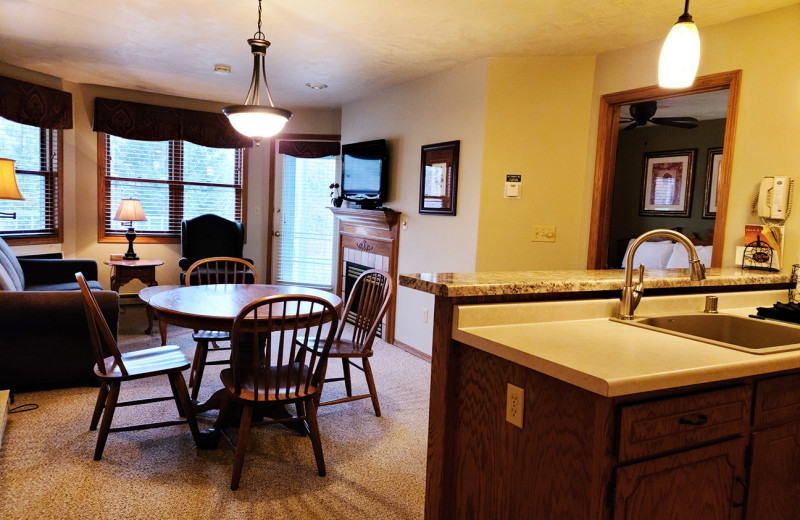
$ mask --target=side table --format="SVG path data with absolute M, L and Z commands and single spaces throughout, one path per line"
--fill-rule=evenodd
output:
M 155 275 L 155 270 L 156 266 L 164 265 L 162 260 L 108 260 L 103 263 L 112 267 L 111 282 L 111 290 L 118 292 L 120 287 L 133 280 L 138 279 L 149 287 L 158 285 Z

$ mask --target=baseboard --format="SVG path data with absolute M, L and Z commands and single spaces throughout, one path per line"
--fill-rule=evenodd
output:
M 396 340 L 395 339 L 393 345 L 408 353 L 426 361 L 430 363 L 432 359 L 431 355 L 425 353 L 411 346 Z
M 0 390 L 0 449 L 2 446 L 2 442 L 9 411 L 10 391 L 8 390 Z

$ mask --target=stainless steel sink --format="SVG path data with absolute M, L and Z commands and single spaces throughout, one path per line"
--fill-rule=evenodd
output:
M 669 334 L 755 354 L 768 354 L 800 349 L 800 326 L 727 314 L 699 313 L 637 318 L 630 320 L 611 319 L 616 322 Z

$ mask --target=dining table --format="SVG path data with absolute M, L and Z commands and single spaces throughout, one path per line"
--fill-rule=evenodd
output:
M 333 293 L 319 289 L 293 285 L 257 284 L 211 284 L 213 285 L 180 286 L 154 294 L 149 299 L 149 304 L 158 319 L 163 323 L 196 330 L 231 331 L 235 319 L 243 308 L 253 301 L 261 298 L 279 295 L 298 295 L 319 297 L 327 301 L 341 314 L 342 299 Z M 194 409 L 189 412 L 195 415 L 226 406 L 230 400 L 227 390 L 221 387 L 210 398 L 203 402 L 194 402 Z M 217 422 L 211 429 L 200 431 L 200 436 L 194 440 L 199 448 L 216 448 L 222 425 Z M 286 411 L 281 409 L 276 411 L 281 417 L 285 417 Z M 258 323 L 268 318 L 261 316 Z M 306 433 L 304 427 L 298 432 Z

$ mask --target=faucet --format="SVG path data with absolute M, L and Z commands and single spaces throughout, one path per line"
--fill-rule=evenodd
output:
M 644 264 L 640 264 L 638 270 L 638 282 L 633 285 L 633 260 L 637 249 L 644 242 L 654 237 L 663 237 L 670 238 L 683 245 L 686 249 L 689 257 L 690 275 L 690 280 L 697 281 L 705 279 L 705 268 L 700 261 L 694 246 L 686 236 L 678 232 L 667 229 L 655 229 L 640 235 L 629 248 L 625 271 L 625 283 L 620 300 L 618 319 L 625 320 L 634 320 L 634 312 L 641 299 L 643 291 Z

